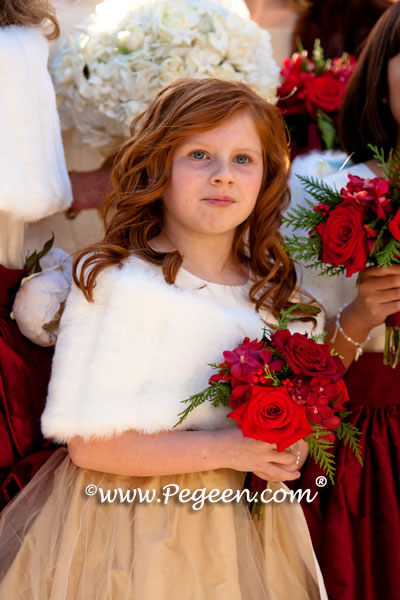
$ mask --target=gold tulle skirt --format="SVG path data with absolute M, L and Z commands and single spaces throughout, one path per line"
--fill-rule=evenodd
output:
M 298 505 L 286 502 L 265 504 L 263 521 L 252 521 L 245 502 L 207 502 L 195 511 L 193 498 L 200 498 L 203 490 L 242 490 L 244 474 L 226 469 L 174 476 L 150 477 L 122 477 L 79 468 L 71 462 L 66 449 L 59 449 L 49 460 L 29 484 L 1 514 L 0 525 L 0 598 L 15 600 L 296 600 L 320 600 L 326 596 L 302 511 Z M 165 493 L 178 490 L 191 490 L 192 499 L 188 502 L 179 501 L 176 494 L 166 502 Z M 132 501 L 135 488 L 143 494 L 157 492 L 154 501 Z M 120 502 L 119 487 L 123 494 L 130 490 L 130 501 Z M 102 501 L 100 487 L 104 494 L 110 492 L 109 500 Z M 283 484 L 269 484 L 278 488 Z M 115 489 L 117 497 L 112 503 Z

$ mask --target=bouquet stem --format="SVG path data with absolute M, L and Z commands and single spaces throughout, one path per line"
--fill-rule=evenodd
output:
M 386 326 L 385 338 L 384 357 L 383 361 L 385 365 L 389 365 L 393 368 L 396 368 L 400 360 L 400 311 L 388 317 L 385 322 Z

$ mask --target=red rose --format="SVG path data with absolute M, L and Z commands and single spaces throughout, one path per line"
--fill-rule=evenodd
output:
M 319 344 L 311 338 L 307 338 L 304 334 L 294 333 L 289 337 L 281 350 L 288 364 L 295 374 L 302 375 L 308 375 L 312 377 L 319 377 L 324 376 L 330 378 L 334 381 L 343 376 L 344 372 L 344 367 L 342 362 L 337 360 L 331 355 L 329 346 L 325 344 Z
M 363 208 L 352 199 L 348 199 L 343 201 L 330 211 L 326 221 L 316 226 L 315 229 L 321 237 L 322 245 L 322 261 L 327 264 L 331 264 L 337 266 L 343 265 L 346 269 L 346 276 L 349 277 L 354 273 L 365 269 L 367 256 L 366 249 L 366 244 L 367 240 L 366 233 L 363 227 Z
M 338 80 L 332 72 L 326 72 L 319 77 L 309 78 L 305 83 L 306 106 L 312 117 L 316 120 L 316 113 L 318 108 L 329 114 L 340 109 L 342 102 L 346 85 L 343 81 Z
M 272 388 L 260 386 L 253 386 L 250 400 L 227 415 L 237 422 L 242 431 L 244 437 L 249 437 L 269 443 L 276 443 L 279 451 L 283 450 L 295 442 L 309 435 L 312 431 L 307 419 L 304 408 L 293 401 L 285 387 Z
M 400 242 L 400 209 L 399 209 L 393 218 L 389 223 L 388 226 L 389 230 L 394 238 L 399 242 Z

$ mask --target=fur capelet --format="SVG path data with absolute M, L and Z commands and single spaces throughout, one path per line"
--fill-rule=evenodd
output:
M 180 402 L 208 386 L 208 379 L 213 372 L 208 363 L 221 361 L 223 351 L 234 347 L 243 341 L 244 336 L 259 337 L 265 324 L 249 302 L 249 306 L 225 306 L 201 294 L 201 290 L 182 289 L 166 283 L 159 268 L 132 256 L 119 268 L 111 266 L 98 275 L 93 303 L 88 303 L 79 288 L 73 285 L 61 320 L 45 411 L 42 416 L 42 430 L 45 436 L 64 443 L 77 434 L 87 438 L 91 436 L 106 437 L 132 429 L 148 433 L 171 429 L 178 420 L 178 414 L 186 407 Z M 213 429 L 234 425 L 233 420 L 225 418 L 229 408 L 204 404 L 194 410 L 180 427 L 186 429 Z
M 65 162 L 54 90 L 47 68 L 49 48 L 48 43 L 40 28 L 16 26 L 12 25 L 0 29 L 0 162 L 2 173 L 0 180 L 0 210 L 10 214 L 15 218 L 27 222 L 32 222 L 68 208 L 72 201 L 71 189 Z

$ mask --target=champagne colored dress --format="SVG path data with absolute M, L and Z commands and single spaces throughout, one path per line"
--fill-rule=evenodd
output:
M 179 475 L 144 477 L 120 476 L 79 468 L 71 460 L 65 448 L 59 448 L 29 484 L 4 511 L 0 523 L 0 597 L 16 600 L 75 600 L 79 599 L 102 600 L 171 600 L 317 600 L 327 598 L 302 511 L 297 503 L 285 502 L 264 504 L 264 520 L 253 522 L 245 502 L 207 502 L 196 511 L 193 506 L 195 499 L 181 503 L 176 495 L 165 501 L 166 489 L 187 489 L 199 499 L 203 490 L 242 490 L 245 473 L 224 469 Z M 218 306 L 251 307 L 248 297 L 249 285 L 230 286 L 208 283 L 181 269 L 176 280 L 177 287 L 193 290 Z M 127 490 L 156 495 L 154 501 L 119 502 L 119 488 L 124 495 Z M 104 493 L 118 494 L 118 500 L 102 502 L 100 487 Z M 211 408 L 217 422 L 208 424 L 210 429 L 222 427 L 218 422 L 219 409 Z M 269 483 L 272 490 L 285 487 L 280 483 Z M 229 419 L 225 420 L 224 427 L 236 425 Z

